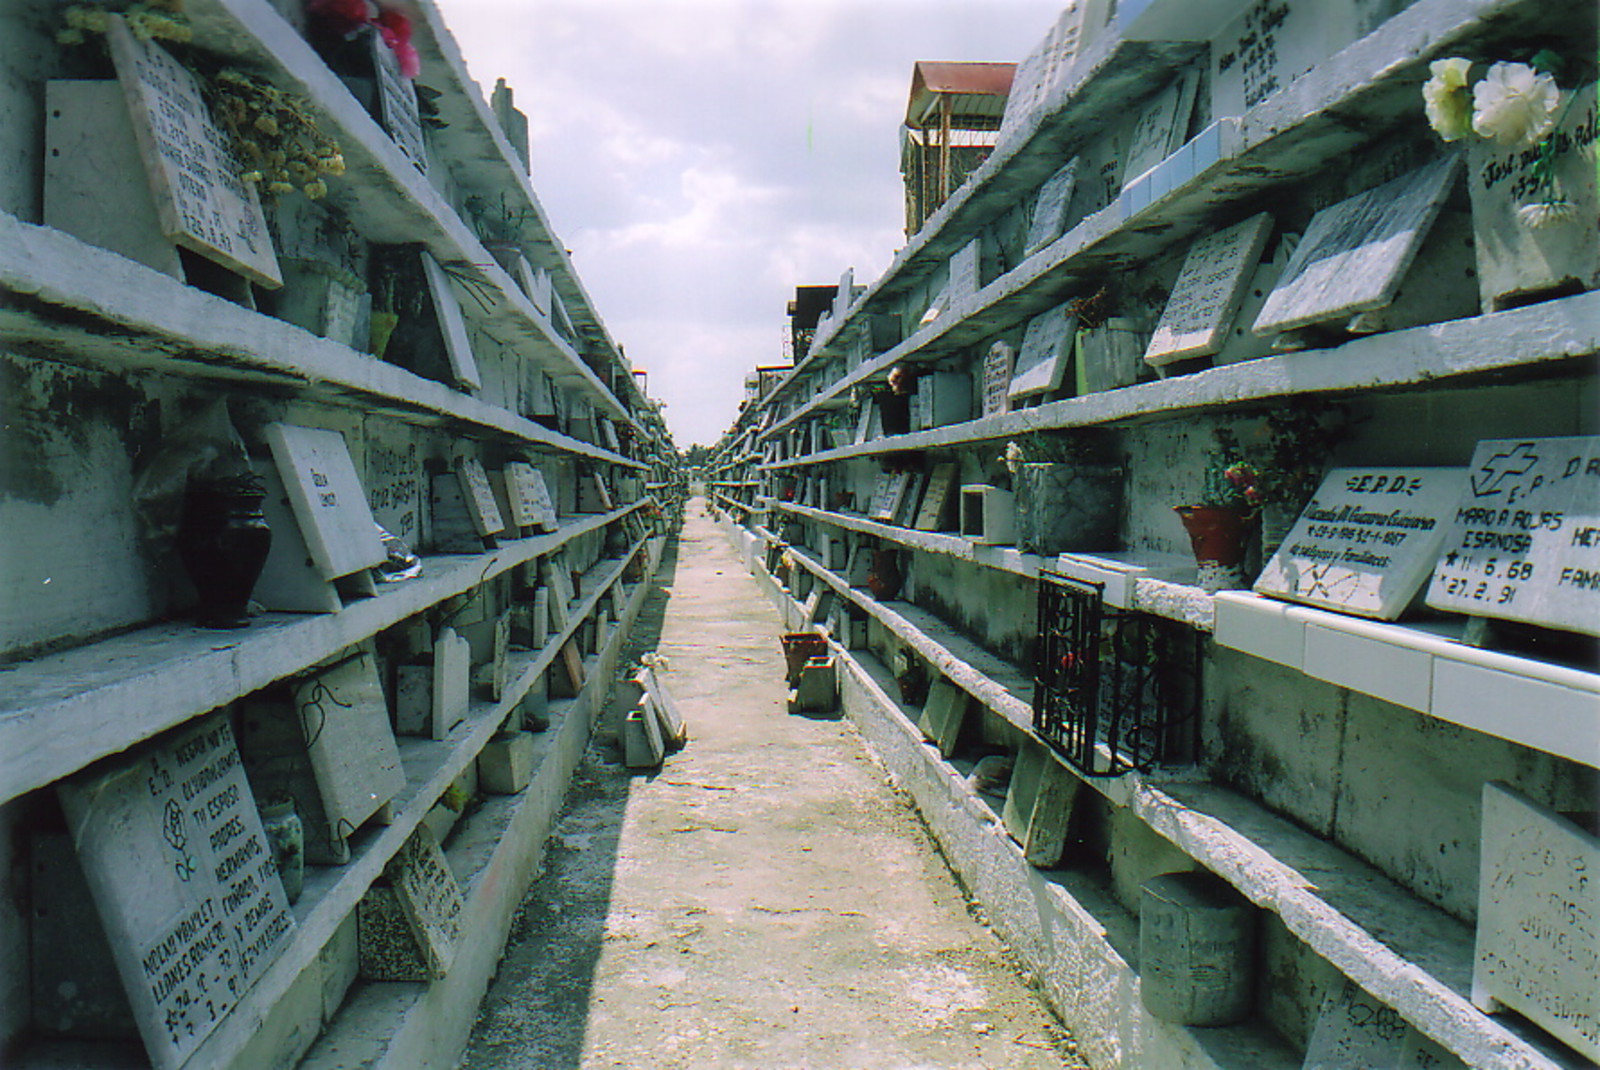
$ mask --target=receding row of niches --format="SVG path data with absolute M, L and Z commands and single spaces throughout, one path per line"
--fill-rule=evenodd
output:
M 260 394 L 219 391 L 214 384 L 151 372 L 117 372 L 4 355 L 0 367 L 6 383 L 8 438 L 18 445 L 0 515 L 11 551 L 4 557 L 4 587 L 16 593 L 15 610 L 5 613 L 0 654 L 7 662 L 158 619 L 190 620 L 198 595 L 182 560 L 184 542 L 202 521 L 197 494 L 230 490 L 242 495 L 233 507 L 257 514 L 242 526 L 271 529 L 271 548 L 251 596 L 266 609 L 331 612 L 384 577 L 410 574 L 409 554 L 482 552 L 503 539 L 555 530 L 561 518 L 610 512 L 643 496 L 641 472 L 503 439 L 461 439 L 451 428 Z
M 284 996 L 283 985 L 312 963 L 337 983 L 324 989 L 324 1017 L 331 1016 L 355 980 L 429 982 L 443 976 L 468 928 L 460 886 L 439 848 L 488 795 L 515 795 L 528 785 L 544 752 L 534 738 L 564 716 L 565 700 L 600 682 L 593 666 L 635 612 L 638 587 L 649 571 L 643 523 L 624 516 L 336 652 L 316 664 L 79 771 L 7 807 L 27 846 L 27 881 L 12 894 L 27 905 L 31 953 L 14 960 L 35 993 L 27 1023 L 8 1023 L 7 1044 L 142 1037 L 154 1065 L 171 1065 L 220 1034 L 213 1047 L 243 1044 L 250 1030 L 220 1028 L 236 1008 L 250 1005 L 254 1019 Z M 195 910 L 209 915 L 204 925 L 190 924 Z M 268 972 L 279 958 L 296 965 Z
M 112 29 L 116 65 L 97 55 L 97 35 L 62 58 L 68 77 L 48 81 L 41 217 L 46 224 L 351 347 L 558 426 L 583 418 L 591 403 L 615 417 L 609 363 L 593 355 L 566 311 L 549 272 L 529 265 L 527 245 L 511 236 L 519 211 L 504 200 L 459 193 L 455 208 L 493 252 L 493 277 L 471 259 L 483 246 L 457 241 L 467 231 L 409 202 L 407 193 L 354 170 L 289 183 L 248 186 L 227 176 L 243 168 L 216 146 L 227 140 L 204 110 L 208 95 L 219 113 L 238 108 L 263 123 L 325 122 L 339 107 L 317 108 L 295 97 L 277 97 L 276 109 L 257 116 L 259 95 L 279 92 L 259 76 L 220 66 L 228 60 L 196 49 L 186 66 L 156 42 L 138 42 Z M 301 139 L 316 146 L 296 166 L 313 170 L 340 159 L 339 132 L 316 129 Z M 396 233 L 395 213 L 433 248 L 452 250 L 438 257 L 419 244 L 398 246 L 369 240 L 371 232 Z M 206 145 L 216 158 L 192 159 L 169 149 L 176 143 Z M 157 118 L 176 107 L 191 115 L 187 128 L 170 128 Z M 509 279 L 520 292 L 508 313 L 494 278 Z M 303 191 L 308 184 L 331 192 L 314 200 Z M 270 141 L 253 126 L 238 137 Z M 569 398 L 550 380 L 552 374 L 568 382 Z M 130 73 L 149 69 L 162 72 L 160 79 Z M 589 362 L 598 363 L 606 381 L 594 378 Z M 381 209 L 375 199 L 402 202 Z

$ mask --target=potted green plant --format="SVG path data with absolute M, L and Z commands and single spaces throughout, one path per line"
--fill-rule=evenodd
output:
M 1005 460 L 1012 478 L 1018 546 L 1040 554 L 1116 549 L 1122 505 L 1124 474 L 1107 439 L 1087 428 L 1073 431 L 1031 432 L 1008 441 Z
M 1175 507 L 1190 541 L 1198 567 L 1197 583 L 1202 589 L 1211 592 L 1244 586 L 1244 565 L 1249 535 L 1255 526 L 1261 494 L 1259 470 L 1247 460 L 1232 428 L 1218 427 L 1214 433 L 1215 445 L 1208 459 L 1198 500 L 1193 503 Z

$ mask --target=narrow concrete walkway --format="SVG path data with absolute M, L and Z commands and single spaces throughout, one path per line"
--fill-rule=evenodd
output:
M 650 776 L 623 768 L 614 742 L 602 737 L 591 745 L 559 823 L 546 867 L 521 908 L 506 955 L 461 1066 L 467 1070 L 560 1070 L 564 1068 L 895 1068 L 1079 1068 L 1068 1037 L 1009 964 L 999 941 L 973 915 L 910 804 L 889 786 L 848 721 L 786 714 L 779 618 L 697 500 L 675 553 L 669 549 L 658 590 L 641 618 L 636 654 L 656 644 L 669 663 L 664 678 L 690 724 L 691 742 Z

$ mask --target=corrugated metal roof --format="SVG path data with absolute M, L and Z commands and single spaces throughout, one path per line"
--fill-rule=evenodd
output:
M 959 126 L 959 117 L 994 118 L 1002 114 L 1016 69 L 1016 63 L 918 61 L 914 66 L 912 83 L 905 124 L 914 127 L 924 127 L 936 113 L 939 97 L 947 95 L 951 97 L 953 123 Z

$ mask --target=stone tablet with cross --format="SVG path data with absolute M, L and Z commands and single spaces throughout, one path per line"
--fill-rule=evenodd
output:
M 141 748 L 100 763 L 58 785 L 58 795 L 151 1063 L 160 1070 L 177 1070 L 242 999 L 290 941 L 296 925 L 278 875 L 276 857 L 265 836 L 227 715 L 218 711 L 188 723 Z
M 1499 783 L 1484 784 L 1480 888 L 1472 998 L 1486 1012 L 1511 1007 L 1591 1059 L 1600 1060 L 1600 879 L 1600 837 Z
M 1269 214 L 1261 213 L 1197 241 L 1190 248 L 1144 357 L 1147 363 L 1159 366 L 1187 358 L 1215 354 L 1222 349 L 1271 233 L 1273 221 Z
M 1465 471 L 1457 468 L 1350 468 L 1331 470 L 1253 586 L 1255 592 L 1365 617 L 1393 621 L 1413 600 L 1428 577 L 1439 552 L 1452 510 L 1465 482 Z
M 1448 529 L 1427 596 L 1430 607 L 1600 635 L 1600 435 L 1556 438 L 1480 441 Z
M 307 743 L 307 750 L 331 833 L 346 838 L 406 785 L 399 752 L 390 724 L 387 702 L 372 655 L 363 651 L 337 665 L 297 681 L 293 688 L 294 702 Z
M 392 884 L 398 903 L 433 978 L 443 978 L 448 972 L 461 938 L 465 902 L 461 889 L 430 827 L 425 824 L 419 826 L 385 867 L 385 873 Z
M 337 431 L 276 423 L 265 426 L 264 433 L 293 511 L 315 566 L 325 579 L 334 579 L 386 561 L 387 554 L 343 436 Z
M 130 118 L 145 164 L 162 229 L 171 240 L 268 288 L 281 287 L 282 280 L 256 189 L 239 177 L 243 173 L 225 133 L 211 120 L 198 79 L 155 42 L 138 40 L 119 16 L 108 18 L 107 39 L 119 79 L 128 102 Z
M 1419 169 L 1319 211 L 1311 221 L 1276 287 L 1269 295 L 1252 328 L 1256 334 L 1266 335 L 1342 319 L 1389 304 L 1462 170 L 1461 154 L 1451 153 Z
M 1069 363 L 1078 318 L 1070 302 L 1065 302 L 1036 316 L 1028 323 L 1010 380 L 1008 396 L 1011 401 L 1060 389 Z

